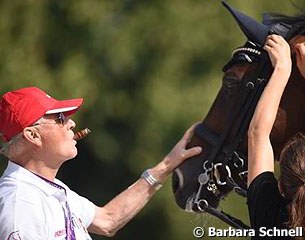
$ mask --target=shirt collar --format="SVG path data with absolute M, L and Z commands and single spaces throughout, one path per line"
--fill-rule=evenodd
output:
M 3 174 L 4 178 L 5 176 L 10 177 L 16 179 L 19 181 L 34 185 L 44 192 L 45 194 L 50 195 L 58 195 L 61 191 L 64 195 L 65 194 L 65 190 L 61 190 L 61 189 L 52 185 L 40 177 L 30 171 L 15 163 L 11 161 L 8 161 L 8 165 L 6 169 Z M 62 182 L 57 179 L 53 180 L 57 186 L 58 185 L 64 189 L 65 189 L 65 184 L 63 187 L 61 183 Z

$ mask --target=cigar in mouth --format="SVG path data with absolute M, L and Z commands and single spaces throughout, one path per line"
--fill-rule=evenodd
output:
M 91 134 L 91 130 L 88 128 L 84 128 L 86 129 L 83 129 L 79 131 L 74 134 L 74 140 L 78 141 L 82 139 L 88 135 L 90 132 Z

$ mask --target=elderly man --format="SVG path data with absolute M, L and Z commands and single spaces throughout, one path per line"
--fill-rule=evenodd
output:
M 201 148 L 197 147 L 189 149 L 185 148 L 193 128 L 189 129 L 169 154 L 158 164 L 154 167 L 145 171 L 135 183 L 104 206 L 100 207 L 95 205 L 87 199 L 70 190 L 65 184 L 56 178 L 57 171 L 64 162 L 75 157 L 77 152 L 73 129 L 77 124 L 69 117 L 77 111 L 83 102 L 82 98 L 60 101 L 55 99 L 36 87 L 28 87 L 4 94 L 0 101 L 0 132 L 4 141 L 1 151 L 9 160 L 7 168 L 0 180 L 0 240 L 17 240 L 90 239 L 89 232 L 108 236 L 112 236 L 138 213 L 145 205 L 171 172 L 186 159 L 201 153 Z

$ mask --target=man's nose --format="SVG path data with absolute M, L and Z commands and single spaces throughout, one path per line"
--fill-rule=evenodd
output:
M 74 121 L 75 120 L 69 119 L 67 123 L 69 127 L 69 129 L 71 129 L 75 128 L 76 124 Z

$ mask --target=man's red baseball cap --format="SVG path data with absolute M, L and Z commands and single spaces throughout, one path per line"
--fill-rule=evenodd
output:
M 22 132 L 24 128 L 30 126 L 46 114 L 50 114 L 62 112 L 66 115 L 71 115 L 78 110 L 84 100 L 81 98 L 65 100 L 60 101 L 51 97 L 47 93 L 36 87 L 27 87 L 14 91 L 8 92 L 3 95 L 0 100 L 0 132 L 2 135 L 4 141 L 9 141 L 13 137 Z

